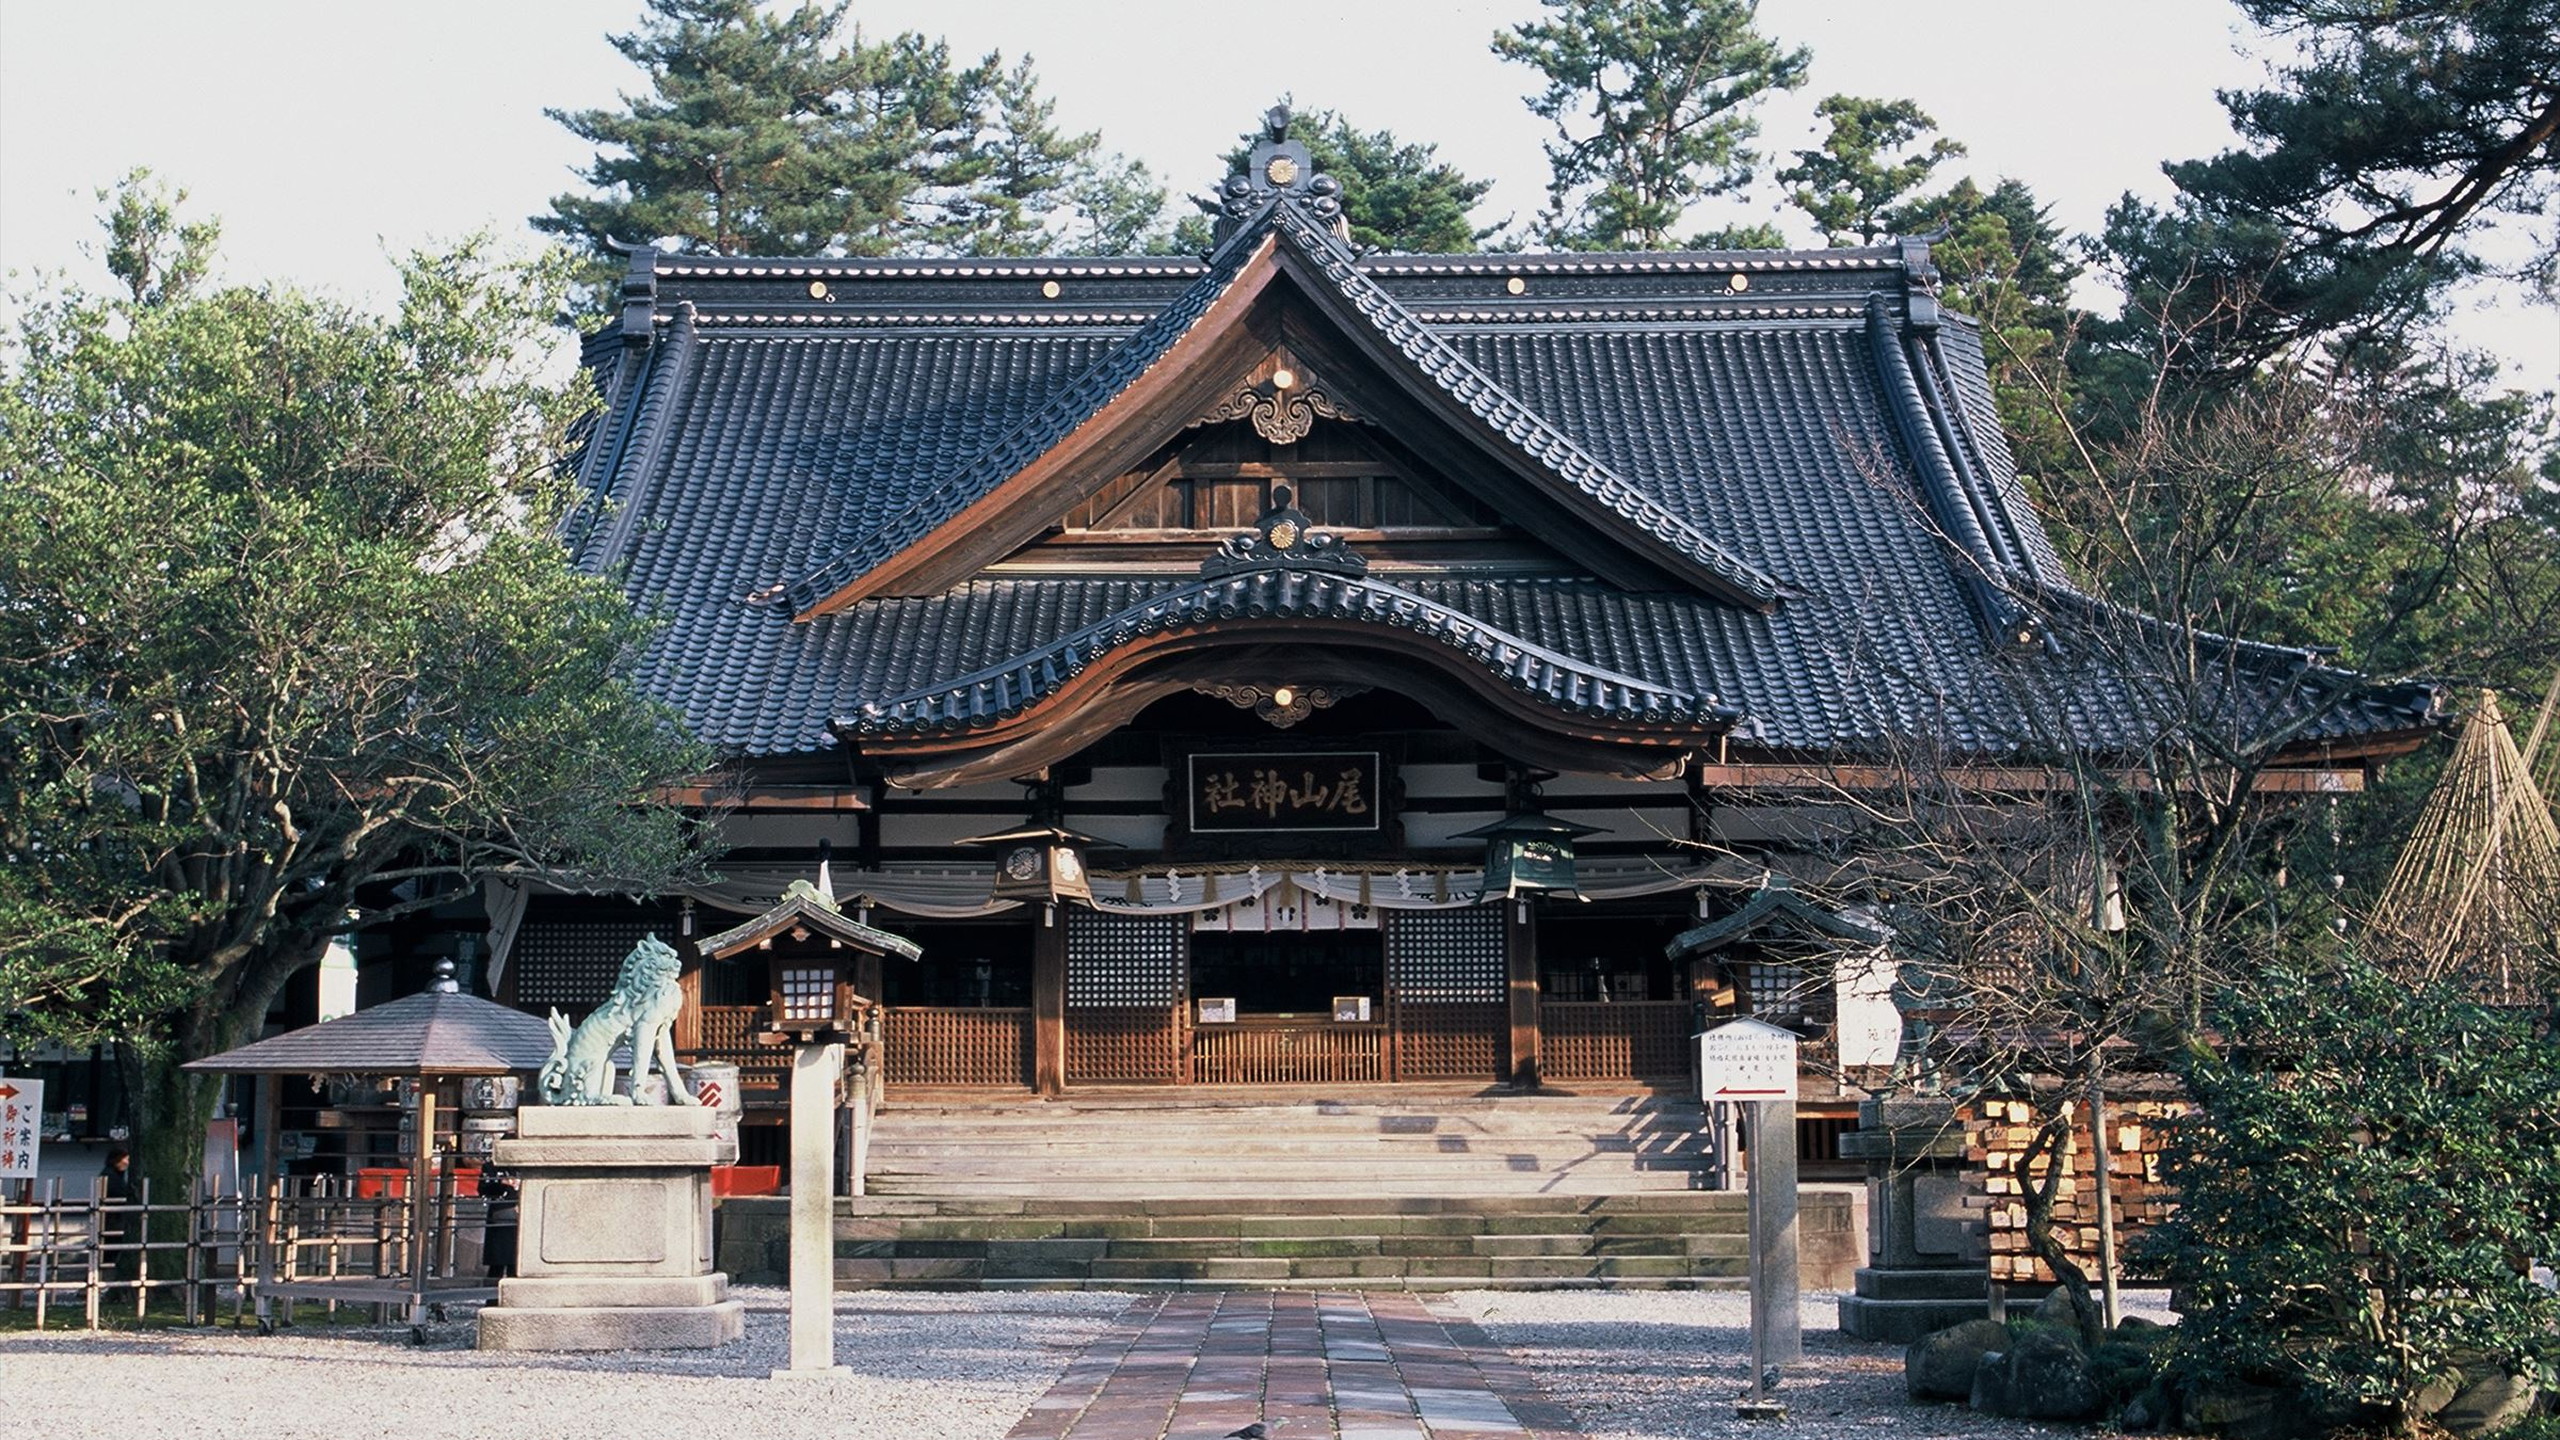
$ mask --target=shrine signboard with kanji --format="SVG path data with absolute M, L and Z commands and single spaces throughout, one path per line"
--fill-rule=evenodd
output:
M 42 1082 L 30 1079 L 17 1079 L 0 1076 L 0 1180 L 35 1178 L 42 1132 Z
M 1284 832 L 1377 832 L 1381 827 L 1382 794 L 1380 754 L 1374 750 L 1331 752 L 1195 752 L 1187 757 L 1187 814 L 1190 832 L 1203 835 Z

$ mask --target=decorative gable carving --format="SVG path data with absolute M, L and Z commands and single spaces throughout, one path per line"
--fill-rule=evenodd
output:
M 1317 418 L 1357 422 L 1363 418 L 1321 390 L 1301 384 L 1280 385 L 1280 377 L 1295 377 L 1285 368 L 1274 379 L 1247 385 L 1200 417 L 1194 426 L 1245 419 L 1257 434 L 1273 445 L 1294 445 L 1308 437 Z

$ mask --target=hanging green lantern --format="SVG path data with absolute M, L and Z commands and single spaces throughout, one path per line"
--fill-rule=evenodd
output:
M 1487 844 L 1484 895 L 1512 898 L 1533 890 L 1578 895 L 1574 841 L 1599 829 L 1534 812 L 1513 813 L 1492 824 L 1451 837 L 1457 839 L 1483 839 Z

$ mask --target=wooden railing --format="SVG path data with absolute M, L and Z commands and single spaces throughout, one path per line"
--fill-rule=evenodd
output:
M 1693 1008 L 1690 1002 L 1546 1002 L 1540 1005 L 1544 1073 L 1554 1079 L 1676 1079 L 1689 1074 Z
M 1179 1012 L 1167 1005 L 1138 1007 L 1074 1008 L 1067 1011 L 1065 1067 L 1069 1083 L 1179 1083 L 1183 1078 Z
M 1497 1077 L 1507 1043 L 1508 1012 L 1504 1004 L 1403 1005 L 1396 1007 L 1397 1078 L 1404 1080 L 1491 1080 Z
M 1383 1058 L 1387 1026 L 1377 1023 L 1345 1023 L 1319 1019 L 1249 1017 L 1230 1024 L 1202 1025 L 1193 1031 L 1192 1064 L 1194 1081 L 1204 1084 L 1239 1084 L 1373 1082 L 1384 1079 Z
M 755 1038 L 770 1016 L 769 1007 L 761 1005 L 727 1006 L 703 1005 L 694 1012 L 698 1045 L 682 1054 L 686 1063 L 718 1062 L 736 1065 L 749 1103 L 764 1104 L 780 1103 L 786 1088 L 790 1063 L 788 1047 L 757 1044 Z
M 1028 1008 L 894 1007 L 885 1011 L 885 1077 L 889 1084 L 1022 1087 L 1030 1083 L 1033 1014 Z

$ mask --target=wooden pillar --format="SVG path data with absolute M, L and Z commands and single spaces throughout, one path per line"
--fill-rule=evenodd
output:
M 1064 1093 L 1066 970 L 1065 915 L 1055 907 L 1043 907 L 1033 937 L 1033 1079 L 1036 1092 L 1053 1098 Z
M 1512 1083 L 1529 1089 L 1538 1087 L 1542 1071 L 1541 1032 L 1536 935 L 1533 911 L 1525 898 L 1499 901 L 1503 908 L 1509 1041 L 1506 1078 Z

